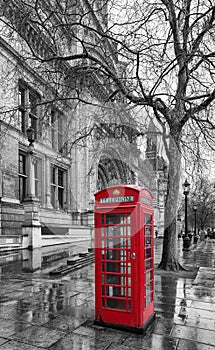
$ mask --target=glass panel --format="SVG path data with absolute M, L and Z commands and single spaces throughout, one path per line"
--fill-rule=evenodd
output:
M 145 214 L 145 224 L 151 224 L 151 214 Z
M 121 259 L 120 257 L 121 260 L 126 260 L 126 250 L 120 250 L 120 255 Z
M 145 269 L 147 270 L 151 268 L 152 266 L 152 260 L 147 260 L 146 263 Z
M 106 283 L 105 282 L 105 276 L 106 275 L 102 274 L 102 284 Z
M 151 271 L 150 271 L 146 273 L 146 283 L 150 281 L 151 279 Z
M 104 224 L 104 214 L 102 214 L 102 224 Z
M 146 248 L 147 246 L 151 246 L 151 238 L 150 237 L 146 237 L 145 240 L 145 244 Z
M 126 236 L 126 227 L 124 226 L 109 226 L 106 228 L 107 236 L 116 236 L 114 237 L 121 236 Z
M 126 300 L 113 299 L 108 298 L 106 299 L 107 307 L 110 308 L 118 309 L 122 310 L 126 310 Z
M 102 248 L 105 248 L 105 240 L 103 239 L 101 240 L 102 246 Z
M 131 302 L 132 301 L 128 300 L 128 311 L 131 311 Z
M 109 262 L 107 263 L 106 264 L 106 271 L 109 272 L 120 272 L 120 263 L 116 262 L 115 263 L 113 262 Z
M 120 255 L 121 251 L 119 250 L 107 250 L 106 252 L 106 256 L 107 260 L 121 260 L 121 253 Z
M 125 214 L 107 214 L 106 217 L 106 224 L 121 224 L 125 223 Z
M 128 274 L 131 274 L 131 263 L 127 263 Z
M 114 236 L 114 226 L 108 226 L 110 227 L 106 227 L 106 235 L 109 236 Z
M 127 223 L 130 224 L 130 214 L 128 214 L 127 219 Z
M 58 186 L 62 186 L 63 188 L 63 176 L 64 172 L 62 170 L 58 169 Z
M 121 276 L 121 284 L 122 286 L 126 286 L 127 285 L 126 282 L 126 276 Z
M 153 249 L 150 248 L 146 249 L 146 259 L 152 257 L 152 250 Z
M 131 298 L 131 288 L 128 288 L 128 297 Z
M 147 295 L 146 298 L 146 306 L 147 306 L 151 303 L 152 299 L 151 300 L 151 295 Z
M 118 238 L 107 238 L 106 243 L 107 241 L 107 248 L 120 248 L 120 243 Z
M 55 200 L 55 186 L 51 186 L 51 203 L 54 208 L 55 208 L 56 203 Z
M 107 296 L 111 296 L 126 297 L 126 288 L 118 287 L 111 286 L 107 286 L 106 289 L 106 294 Z
M 55 184 L 56 182 L 56 175 L 55 177 L 56 168 L 53 166 L 51 166 L 51 183 Z
M 101 230 L 101 235 L 104 236 L 104 227 L 102 227 Z
M 111 274 L 107 274 L 106 277 L 106 283 L 109 284 L 115 284 L 120 285 L 120 276 L 118 275 Z
M 145 234 L 146 236 L 150 236 L 151 234 L 151 226 L 145 226 Z
M 58 200 L 60 209 L 63 209 L 64 207 L 64 189 L 59 187 L 58 188 Z
M 102 260 L 106 259 L 105 258 L 105 252 L 106 251 L 102 250 Z
M 150 283 L 146 285 L 146 294 L 150 293 L 152 290 L 152 284 Z
M 130 236 L 131 234 L 130 226 L 128 226 L 127 229 L 127 235 Z
M 122 239 L 121 237 L 120 242 L 120 248 L 126 248 L 126 239 Z
M 131 277 L 128 277 L 128 286 L 131 286 Z

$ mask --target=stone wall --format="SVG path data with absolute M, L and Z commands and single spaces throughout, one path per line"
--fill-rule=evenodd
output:
M 0 209 L 1 211 L 1 235 L 21 235 L 22 233 L 22 225 L 24 221 L 24 213 L 23 206 L 17 203 L 13 203 L 1 201 Z

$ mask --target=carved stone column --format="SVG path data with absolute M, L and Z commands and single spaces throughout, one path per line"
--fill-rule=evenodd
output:
M 25 221 L 22 227 L 23 244 L 23 248 L 33 249 L 41 247 L 41 227 L 39 219 L 39 200 L 35 198 L 35 166 L 34 147 L 32 143 L 28 146 L 27 161 L 27 196 L 24 201 L 24 213 Z

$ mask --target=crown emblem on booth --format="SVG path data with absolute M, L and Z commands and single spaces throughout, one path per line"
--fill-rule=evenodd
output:
M 120 194 L 120 191 L 117 189 L 116 188 L 113 192 L 113 195 L 116 196 Z

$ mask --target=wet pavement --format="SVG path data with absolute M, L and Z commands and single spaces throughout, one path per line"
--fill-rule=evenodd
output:
M 48 265 L 44 266 L 43 261 L 43 268 L 33 272 L 32 266 L 38 265 L 38 258 L 34 258 L 33 263 L 17 257 L 13 260 L 9 255 L 2 265 L 0 257 L 0 350 L 37 350 L 41 349 L 62 350 L 89 350 L 93 349 L 106 350 L 154 349 L 159 350 L 210 350 L 215 349 L 215 240 L 209 240 L 193 245 L 190 252 L 182 252 L 182 241 L 178 241 L 178 249 L 181 263 L 188 268 L 198 267 L 197 276 L 191 275 L 155 271 L 155 307 L 156 317 L 154 322 L 148 329 L 145 336 L 96 326 L 94 324 L 94 264 L 90 265 L 59 278 L 51 278 L 48 273 Z M 159 262 L 161 253 L 162 239 L 157 239 L 155 247 L 155 265 Z M 26 271 L 26 264 L 30 267 Z M 52 262 L 52 266 L 58 264 Z M 54 260 L 51 256 L 49 260 Z

